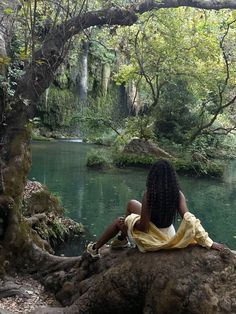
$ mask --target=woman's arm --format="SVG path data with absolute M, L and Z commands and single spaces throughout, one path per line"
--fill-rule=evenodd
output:
M 186 201 L 184 194 L 180 191 L 179 192 L 179 213 L 182 218 L 183 218 L 184 214 L 189 211 L 187 206 Z
M 141 216 L 139 221 L 137 221 L 134 227 L 138 230 L 143 232 L 147 232 L 148 230 L 150 219 L 150 212 L 147 205 L 147 192 L 145 192 L 143 196 L 142 203 Z
M 179 213 L 183 219 L 184 214 L 189 211 L 187 206 L 186 201 L 184 194 L 180 191 L 180 198 Z M 210 248 L 213 249 L 220 251 L 224 250 L 225 248 L 226 247 L 222 244 L 215 242 L 213 242 Z
M 214 250 L 222 251 L 226 249 L 226 248 L 223 244 L 215 242 L 214 241 L 211 247 L 211 249 L 216 249 Z

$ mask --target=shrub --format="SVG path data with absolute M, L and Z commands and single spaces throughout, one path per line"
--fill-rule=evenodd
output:
M 101 149 L 97 150 L 92 150 L 87 156 L 87 167 L 99 169 L 108 168 L 110 168 L 112 164 L 112 161 L 110 156 L 107 150 L 104 150 Z

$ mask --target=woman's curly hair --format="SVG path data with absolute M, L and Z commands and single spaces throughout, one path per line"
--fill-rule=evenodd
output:
M 180 191 L 176 172 L 172 165 L 166 160 L 161 160 L 152 165 L 147 178 L 146 188 L 147 186 L 147 202 L 149 209 L 151 213 L 150 219 L 156 226 L 160 228 L 164 228 L 168 227 L 172 224 L 176 217 L 178 212 L 179 206 L 179 191 Z

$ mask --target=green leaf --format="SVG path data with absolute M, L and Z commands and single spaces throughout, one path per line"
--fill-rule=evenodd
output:
M 8 7 L 7 9 L 6 7 L 3 11 L 5 14 L 10 15 L 14 13 L 14 10 L 13 9 Z

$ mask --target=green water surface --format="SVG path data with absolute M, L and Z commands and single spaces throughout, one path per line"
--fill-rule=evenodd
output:
M 126 205 L 129 199 L 136 199 L 141 200 L 143 191 L 145 190 L 145 183 L 148 170 L 132 168 L 133 169 L 122 169 L 108 170 L 104 171 L 87 169 L 86 164 L 86 155 L 95 146 L 87 144 L 74 142 L 59 141 L 51 143 L 45 142 L 36 142 L 32 144 L 33 162 L 32 169 L 29 178 L 41 182 L 49 187 L 50 191 L 54 192 L 59 195 L 66 210 L 66 215 L 84 224 L 88 233 L 86 236 L 89 240 L 94 240 L 114 218 L 124 214 Z M 203 225 L 213 240 L 227 244 L 231 249 L 236 249 L 236 162 L 232 162 L 226 168 L 225 175 L 223 180 L 193 178 L 184 176 L 180 176 L 180 182 L 181 188 L 187 198 L 189 210 L 201 219 Z M 74 248 L 72 253 L 65 249 L 67 255 L 74 255 L 81 251 L 81 246 L 78 249 Z

